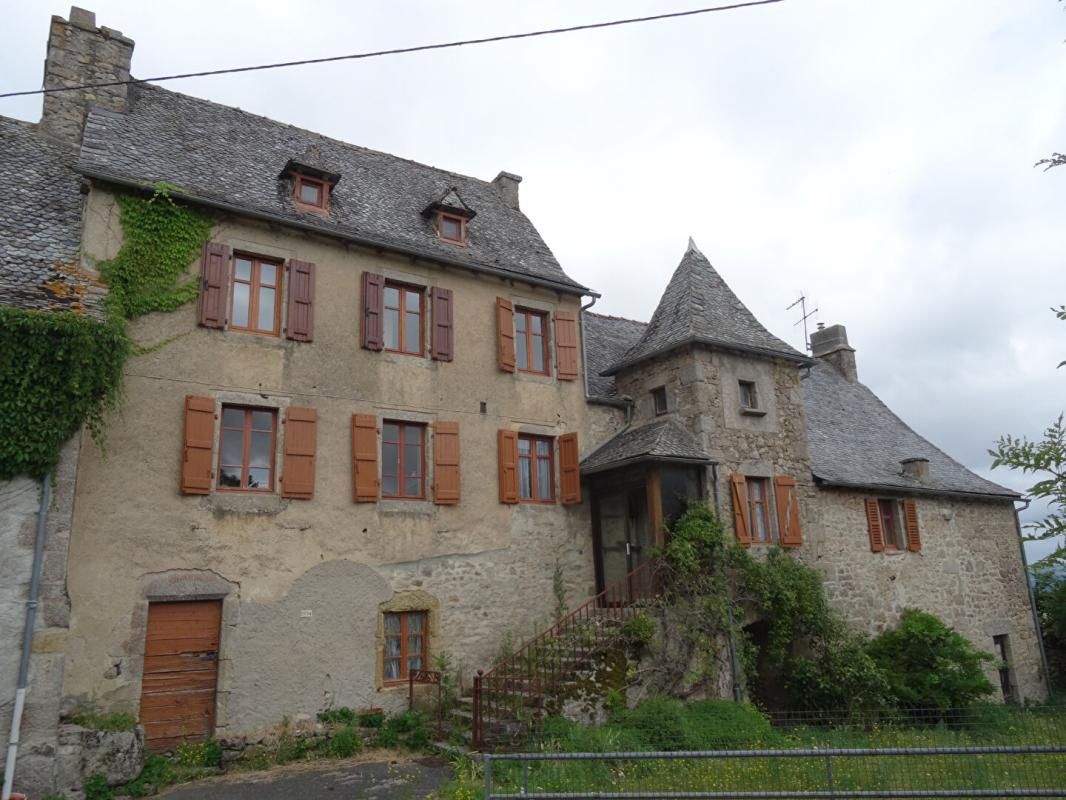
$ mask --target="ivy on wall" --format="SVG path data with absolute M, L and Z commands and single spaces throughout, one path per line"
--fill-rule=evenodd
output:
M 165 184 L 157 184 L 151 196 L 122 195 L 118 198 L 124 243 L 114 258 L 98 265 L 109 290 L 105 303 L 107 318 L 101 321 L 69 311 L 43 312 L 6 306 L 0 308 L 0 481 L 24 474 L 38 479 L 55 466 L 63 443 L 85 425 L 98 442 L 102 440 L 104 415 L 117 404 L 121 391 L 123 367 L 133 348 L 126 329 L 126 320 L 154 311 L 171 311 L 197 297 L 197 279 L 183 276 L 208 238 L 213 222 L 208 215 L 173 201 Z

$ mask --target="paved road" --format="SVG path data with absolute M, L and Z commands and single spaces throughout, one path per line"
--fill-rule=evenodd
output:
M 168 800 L 423 800 L 451 778 L 450 768 L 440 759 L 421 759 L 415 762 L 395 763 L 384 762 L 319 765 L 303 765 L 266 772 L 233 774 L 217 779 L 177 787 L 161 795 Z

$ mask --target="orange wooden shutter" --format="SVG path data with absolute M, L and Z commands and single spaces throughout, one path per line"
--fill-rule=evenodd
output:
M 377 500 L 379 495 L 377 418 L 373 415 L 355 414 L 352 418 L 353 498 L 354 502 L 372 502 Z
M 199 325 L 211 328 L 224 328 L 226 324 L 229 281 L 230 247 L 214 242 L 207 242 L 203 247 L 201 266 L 201 284 L 197 304 Z
M 460 456 L 459 423 L 450 421 L 437 421 L 433 426 L 434 473 L 433 480 L 434 503 L 441 505 L 453 505 L 459 503 L 461 486 L 460 473 Z
M 877 498 L 865 498 L 865 506 L 871 551 L 876 552 L 882 552 L 884 549 L 884 538 L 880 510 Z
M 576 314 L 572 311 L 560 311 L 555 312 L 555 335 L 557 366 L 557 377 L 561 380 L 575 380 L 578 376 L 578 330 Z
M 917 552 L 921 551 L 921 542 L 919 529 L 917 509 L 915 500 L 909 498 L 903 500 L 904 517 L 907 542 L 907 546 L 910 551 Z
M 284 452 L 282 472 L 281 491 L 282 496 L 291 498 L 308 499 L 313 497 L 315 482 L 316 445 L 317 433 L 317 413 L 315 409 L 291 407 L 287 410 L 284 438 Z
M 431 290 L 432 306 L 431 356 L 433 360 L 450 362 L 453 358 L 454 345 L 453 302 L 453 290 L 435 287 Z
M 734 473 L 730 477 L 735 532 L 738 543 L 743 547 L 749 547 L 751 543 L 748 502 L 747 498 L 745 478 L 742 474 Z
M 515 349 L 514 318 L 513 304 L 505 298 L 497 297 L 496 302 L 496 320 L 498 365 L 500 370 L 515 373 L 516 364 Z
M 501 503 L 510 504 L 518 503 L 519 499 L 518 474 L 518 436 L 517 432 L 506 430 L 498 430 L 498 457 L 499 497 Z
M 558 438 L 561 481 L 561 503 L 566 504 L 577 504 L 581 502 L 580 463 L 577 433 L 567 433 Z
M 787 548 L 799 547 L 802 543 L 798 496 L 795 477 L 780 475 L 775 477 L 775 497 L 777 510 L 779 539 L 781 546 Z
M 288 296 L 286 330 L 286 336 L 291 340 L 309 342 L 313 340 L 313 309 L 315 278 L 315 267 L 313 263 L 291 259 L 288 263 Z
M 213 398 L 193 396 L 186 396 L 184 410 L 184 431 L 180 491 L 185 494 L 209 494 L 211 489 L 213 468 L 213 449 L 215 425 L 215 402 Z
M 384 341 L 383 322 L 383 306 L 384 276 L 364 271 L 362 283 L 363 296 L 362 303 L 363 313 L 361 319 L 362 347 L 371 350 L 382 350 Z

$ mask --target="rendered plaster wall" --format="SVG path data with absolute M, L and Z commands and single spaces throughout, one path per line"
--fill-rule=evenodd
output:
M 30 667 L 29 686 L 22 720 L 19 755 L 16 767 L 16 789 L 44 795 L 54 790 L 54 758 L 56 752 L 64 662 L 63 658 L 69 607 L 66 592 L 66 565 L 79 445 L 77 437 L 66 444 L 54 474 L 53 492 L 46 531 L 47 535 Z M 0 748 L 6 753 L 21 655 L 40 498 L 40 482 L 23 477 L 0 483 L 0 654 Z
M 734 471 L 748 476 L 768 477 L 790 475 L 796 478 L 804 520 L 814 491 L 808 457 L 805 420 L 800 389 L 800 369 L 792 363 L 742 355 L 694 346 L 636 366 L 617 375 L 618 394 L 628 394 L 636 400 L 635 425 L 655 421 L 651 391 L 660 386 L 666 386 L 668 415 L 674 415 L 691 431 L 710 458 L 719 464 L 717 495 L 720 499 L 724 522 L 731 531 L 733 525 L 729 478 Z M 741 412 L 739 394 L 739 380 L 753 381 L 756 385 L 761 413 L 752 416 Z
M 857 491 L 821 489 L 814 504 L 815 527 L 820 534 L 813 546 L 801 548 L 800 556 L 823 575 L 830 600 L 849 619 L 873 635 L 895 624 L 904 608 L 918 608 L 937 615 L 984 651 L 993 652 L 993 635 L 1008 634 L 1015 680 L 1022 697 L 1036 702 L 1047 696 L 1041 676 L 1039 652 L 1019 550 L 1011 503 L 927 497 L 916 497 L 922 545 L 920 552 L 870 552 L 864 504 L 867 495 Z M 987 671 L 998 693 L 999 679 L 993 666 Z
M 582 431 L 583 443 L 583 452 L 588 453 L 600 446 L 609 439 L 625 425 L 625 411 L 621 408 L 604 404 L 589 403 L 585 411 Z
M 501 373 L 496 366 L 494 307 L 497 295 L 531 308 L 578 310 L 579 298 L 351 248 L 328 241 L 232 219 L 218 225 L 211 238 L 245 252 L 283 259 L 293 257 L 316 263 L 314 342 L 198 328 L 193 303 L 169 314 L 148 315 L 130 326 L 136 342 L 159 348 L 131 359 L 127 367 L 125 407 L 108 422 L 108 456 L 87 441 L 82 456 L 70 585 L 73 606 L 65 685 L 68 702 L 92 700 L 108 709 L 138 710 L 147 601 L 224 597 L 217 723 L 221 734 L 236 735 L 333 705 L 388 706 L 404 702 L 406 689 L 379 687 L 379 610 L 399 592 L 424 591 L 437 603 L 430 653 L 446 651 L 470 673 L 487 668 L 506 630 L 521 639 L 552 614 L 552 577 L 558 562 L 572 606 L 594 592 L 588 506 L 511 506 L 498 503 L 496 430 L 503 428 L 553 436 L 584 429 L 583 382 Z M 220 493 L 199 497 L 179 494 L 184 397 L 188 394 L 265 407 L 314 407 L 318 414 L 315 496 L 311 501 Z M 430 501 L 352 502 L 351 417 L 356 413 L 423 422 L 454 419 L 460 426 L 462 498 L 457 506 L 436 506 Z M 456 322 L 453 363 L 360 349 L 361 273 L 366 269 L 412 284 L 453 288 Z M 89 198 L 85 250 L 93 258 L 113 256 L 122 240 L 113 196 L 95 187 Z M 427 436 L 427 463 L 432 464 L 432 436 Z M 285 443 L 281 425 L 278 462 Z

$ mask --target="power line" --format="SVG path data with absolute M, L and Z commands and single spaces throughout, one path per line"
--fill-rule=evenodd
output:
M 731 4 L 663 14 L 520 33 L 361 53 L 250 66 L 169 75 L 140 79 L 132 79 L 59 87 L 0 93 L 0 99 L 6 98 L 110 87 L 138 83 L 156 83 L 172 80 L 265 70 L 403 54 L 522 39 L 685 17 L 783 2 L 785 0 L 750 0 Z

